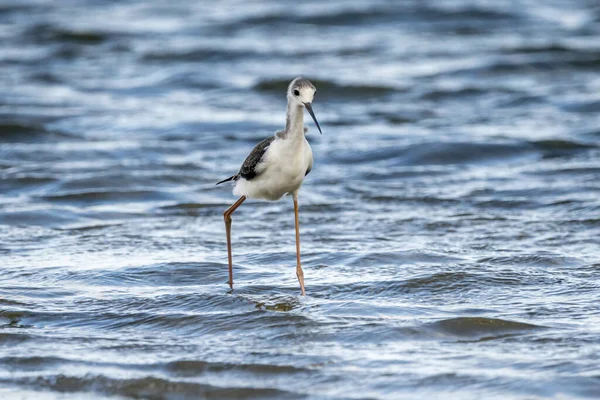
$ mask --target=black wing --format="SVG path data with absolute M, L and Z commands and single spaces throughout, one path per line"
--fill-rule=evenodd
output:
M 256 170 L 257 165 L 260 163 L 267 149 L 276 137 L 272 136 L 263 140 L 257 144 L 248 156 L 244 162 L 239 172 L 239 176 L 247 180 L 251 180 L 257 176 L 258 174 Z

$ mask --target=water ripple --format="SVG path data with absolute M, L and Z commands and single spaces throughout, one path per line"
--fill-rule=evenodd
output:
M 382 399 L 413 398 L 596 398 L 599 391 L 596 350 L 599 334 L 600 143 L 598 82 L 600 17 L 591 1 L 506 3 L 458 0 L 438 1 L 222 2 L 162 1 L 60 2 L 5 0 L 0 6 L 0 206 L 0 399 L 137 398 L 162 399 L 233 398 Z M 315 160 L 299 196 L 302 258 L 307 296 L 299 297 L 292 199 L 274 203 L 247 201 L 234 213 L 232 233 L 234 289 L 229 288 L 223 212 L 234 200 L 228 187 L 214 183 L 236 172 L 255 143 L 285 126 L 285 91 L 291 77 L 307 76 L 319 89 L 313 105 L 324 132 L 319 136 L 311 120 L 305 120 Z

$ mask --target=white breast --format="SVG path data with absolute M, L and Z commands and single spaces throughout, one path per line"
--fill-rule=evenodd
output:
M 244 195 L 250 198 L 272 200 L 278 200 L 285 194 L 292 194 L 298 191 L 302 184 L 307 170 L 312 167 L 313 158 L 310 146 L 302 134 L 302 137 L 282 139 L 278 137 L 271 144 L 263 156 L 263 160 L 257 167 L 258 176 L 249 181 L 242 178 L 238 180 L 234 189 L 234 194 L 239 196 Z

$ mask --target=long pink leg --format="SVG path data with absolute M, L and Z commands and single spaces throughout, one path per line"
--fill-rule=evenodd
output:
M 304 297 L 305 293 L 304 276 L 303 271 L 301 266 L 300 247 L 300 240 L 299 223 L 298 202 L 296 197 L 294 197 L 294 205 L 295 221 L 296 243 L 297 263 L 297 267 L 296 271 L 299 282 L 300 283 L 301 293 Z
M 232 258 L 231 235 L 231 225 L 232 221 L 231 214 L 246 200 L 246 196 L 242 196 L 230 207 L 223 213 L 224 217 L 226 230 L 227 244 L 228 257 L 229 267 L 229 284 L 231 289 L 233 289 L 233 277 Z

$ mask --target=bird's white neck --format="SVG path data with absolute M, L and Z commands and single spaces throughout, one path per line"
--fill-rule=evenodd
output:
M 286 124 L 285 128 L 283 132 L 283 137 L 304 138 L 304 126 L 303 121 L 304 111 L 304 107 L 301 106 L 291 101 L 288 101 L 286 117 Z

